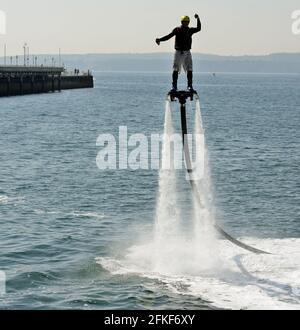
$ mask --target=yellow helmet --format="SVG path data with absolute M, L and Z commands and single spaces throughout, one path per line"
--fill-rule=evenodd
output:
M 182 16 L 181 18 L 181 22 L 190 22 L 190 20 L 189 16 Z

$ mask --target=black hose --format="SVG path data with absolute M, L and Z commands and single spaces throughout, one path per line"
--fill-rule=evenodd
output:
M 187 125 L 186 106 L 185 102 L 181 102 L 181 118 L 182 134 L 184 151 L 187 171 L 189 175 L 189 181 L 191 185 L 193 193 L 199 205 L 202 207 L 203 205 L 201 201 L 201 197 L 199 192 L 197 186 L 191 176 L 193 172 L 191 159 L 187 137 L 188 133 Z M 270 253 L 257 249 L 246 244 L 241 242 L 230 235 L 217 224 L 214 225 L 218 233 L 226 239 L 235 245 L 243 249 L 251 252 L 257 254 L 270 254 Z

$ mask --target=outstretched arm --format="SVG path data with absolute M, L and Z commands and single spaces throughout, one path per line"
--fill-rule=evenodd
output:
M 156 41 L 157 44 L 160 45 L 160 42 L 168 41 L 170 39 L 175 36 L 175 31 L 174 29 L 171 33 L 161 38 L 157 38 Z

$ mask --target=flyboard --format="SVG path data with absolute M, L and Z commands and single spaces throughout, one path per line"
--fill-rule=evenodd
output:
M 182 137 L 185 159 L 186 167 L 188 174 L 193 194 L 197 202 L 202 207 L 202 202 L 200 193 L 195 182 L 193 178 L 193 172 L 192 165 L 191 156 L 188 143 L 188 138 L 187 117 L 186 104 L 188 99 L 193 100 L 199 101 L 199 97 L 196 91 L 187 91 L 173 91 L 169 92 L 166 99 L 172 102 L 179 101 L 180 105 L 181 117 L 181 121 Z M 269 253 L 250 246 L 236 239 L 229 234 L 224 230 L 219 225 L 215 223 L 215 228 L 220 235 L 235 245 L 243 249 L 251 252 L 257 254 L 271 254 Z

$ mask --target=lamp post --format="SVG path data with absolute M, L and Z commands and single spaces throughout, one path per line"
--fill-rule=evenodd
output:
M 24 66 L 26 66 L 26 53 L 27 43 L 25 43 L 23 47 L 24 53 Z
M 27 65 L 30 66 L 30 58 L 29 45 L 27 48 Z
M 6 57 L 7 47 L 5 43 L 4 48 L 4 64 L 6 67 Z

